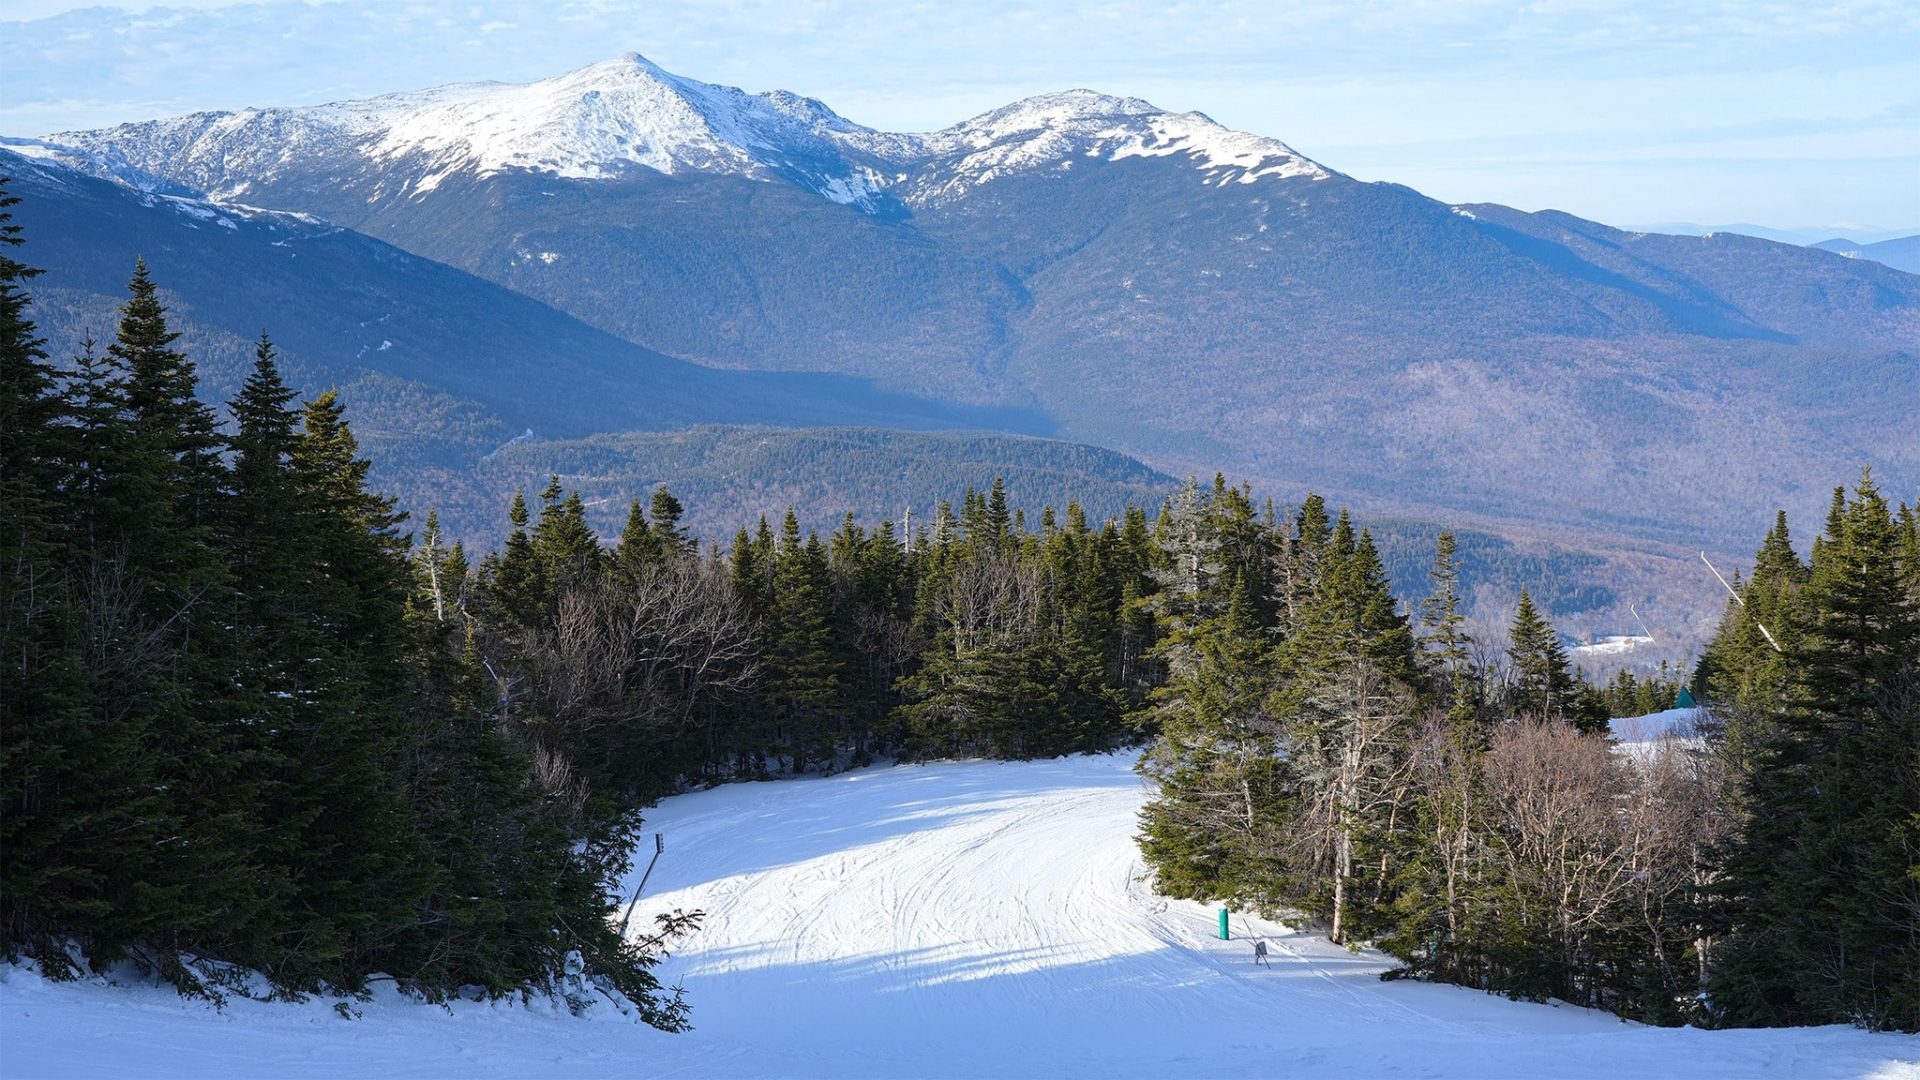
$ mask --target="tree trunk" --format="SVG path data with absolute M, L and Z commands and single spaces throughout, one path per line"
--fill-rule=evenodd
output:
M 1334 882 L 1333 916 L 1330 938 L 1334 944 L 1345 944 L 1346 885 L 1351 872 L 1352 842 L 1346 826 L 1342 822 L 1336 842 L 1336 860 Z

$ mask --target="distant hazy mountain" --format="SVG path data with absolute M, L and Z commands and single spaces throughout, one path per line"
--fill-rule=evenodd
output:
M 1851 257 L 1868 259 L 1907 273 L 1920 274 L 1920 234 L 1863 244 L 1842 238 L 1829 239 L 1810 246 Z
M 1824 489 L 1870 462 L 1898 490 L 1920 484 L 1920 279 L 1865 260 L 1724 233 L 1702 238 L 1625 232 L 1562 214 L 1442 204 L 1399 185 L 1360 183 L 1271 140 L 1126 98 L 1076 91 L 1029 99 L 933 134 L 888 134 L 856 125 L 809 98 L 708 86 L 629 56 L 529 86 L 472 85 L 320 107 L 205 114 L 45 138 L 75 165 L 135 187 L 311 213 L 514 291 L 643 348 L 704 365 L 853 375 L 909 397 L 1015 412 L 1036 429 L 1133 453 L 1172 471 L 1225 469 L 1298 487 L 1311 485 L 1394 509 L 1440 509 L 1660 536 L 1749 538 L 1778 499 L 1806 515 L 1824 506 Z
M 1703 226 L 1687 222 L 1649 227 L 1648 231 L 1697 236 L 1719 233 L 1730 233 L 1815 248 L 1848 256 L 1866 258 L 1908 273 L 1920 273 L 1920 235 L 1904 235 L 1900 232 L 1874 229 L 1850 231 L 1852 236 L 1835 236 L 1832 228 L 1779 229 L 1747 224 Z
M 1908 233 L 1910 229 L 1862 228 L 1843 226 L 1809 226 L 1781 228 L 1745 223 L 1714 225 L 1704 225 L 1688 222 L 1677 222 L 1642 226 L 1639 231 L 1654 232 L 1693 236 L 1702 236 L 1714 233 L 1732 233 L 1801 246 L 1819 246 L 1821 242 L 1842 234 L 1860 243 L 1871 243 L 1900 237 Z

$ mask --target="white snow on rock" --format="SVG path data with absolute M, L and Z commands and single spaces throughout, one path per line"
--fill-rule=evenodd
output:
M 1143 101 L 1078 90 L 1029 98 L 932 134 L 887 134 L 845 120 L 819 101 L 781 90 L 755 94 L 674 75 L 634 53 L 531 84 L 469 83 L 318 106 L 209 112 L 106 129 L 61 133 L 27 144 L 35 154 L 65 156 L 93 172 L 148 190 L 228 200 L 301 169 L 329 184 L 348 177 L 367 186 L 372 197 L 426 198 L 455 178 L 524 170 L 574 180 L 608 179 L 638 167 L 667 174 L 714 173 L 793 183 L 835 202 L 877 211 L 886 192 L 913 206 L 949 201 L 993 180 L 1028 170 L 1063 170 L 1077 158 L 1185 157 L 1209 184 L 1334 175 L 1276 140 L 1233 131 L 1198 113 L 1170 114 Z
M 922 152 L 942 160 L 940 166 L 915 183 L 908 201 L 915 204 L 948 202 L 998 178 L 1055 165 L 1068 166 L 1076 156 L 1114 161 L 1132 157 L 1187 156 L 1206 181 L 1250 183 L 1263 176 L 1324 178 L 1334 174 L 1274 139 L 1233 131 L 1196 112 L 1174 115 L 1139 99 L 1115 97 L 1083 89 L 1028 98 L 941 131 L 916 137 Z
M 1912 1077 L 1920 1073 L 1920 1042 L 1842 1027 L 1717 1032 L 1647 1028 L 1576 1007 L 1518 1003 L 1461 988 L 1379 980 L 1388 958 L 1334 947 L 1310 933 L 1234 912 L 1232 941 L 1217 940 L 1215 907 L 1153 896 L 1132 839 L 1147 792 L 1124 755 L 1028 763 L 953 763 L 863 770 L 829 778 L 730 786 L 666 800 L 647 819 L 667 842 L 636 919 L 676 907 L 705 909 L 709 923 L 661 968 L 666 981 L 686 984 L 696 1030 L 670 1037 L 604 1012 L 574 1019 L 545 1006 L 454 1002 L 448 1011 L 380 992 L 349 1021 L 324 1002 L 291 1005 L 235 1000 L 223 1014 L 160 989 L 50 984 L 22 968 L 0 968 L 0 1055 L 6 1076 L 187 1076 L 522 1077 L 535 1075 L 693 1077 L 1317 1076 L 1528 1077 Z M 1270 941 L 1272 969 L 1252 965 L 1251 934 Z
M 332 113 L 376 136 L 370 152 L 378 160 L 422 153 L 445 170 L 468 170 L 483 176 L 516 167 L 568 178 L 604 178 L 629 163 L 666 173 L 687 170 L 757 175 L 767 168 L 766 154 L 782 154 L 834 130 L 854 128 L 818 103 L 790 95 L 762 96 L 673 76 L 635 53 L 525 86 L 460 87 L 331 107 Z
M 602 179 L 636 166 L 670 174 L 689 171 L 735 174 L 763 180 L 779 175 L 842 203 L 864 200 L 875 187 L 873 170 L 843 159 L 837 137 L 866 132 L 816 101 L 781 91 L 758 95 L 674 76 L 633 53 L 530 84 L 468 83 L 318 106 L 201 113 L 171 119 L 49 136 L 44 144 L 88 163 L 95 171 L 147 189 L 175 183 L 213 198 L 229 198 L 300 165 L 348 165 L 397 171 L 401 179 L 378 193 L 423 197 L 458 175 L 483 177 L 515 168 L 571 179 Z

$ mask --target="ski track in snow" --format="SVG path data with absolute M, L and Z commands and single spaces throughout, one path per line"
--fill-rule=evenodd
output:
M 1460 988 L 1378 980 L 1391 961 L 1235 911 L 1230 942 L 1216 939 L 1217 908 L 1154 896 L 1132 840 L 1147 793 L 1125 754 L 1034 763 L 963 762 L 863 770 L 830 778 L 736 785 L 669 799 L 648 816 L 647 830 L 664 832 L 667 845 L 634 921 L 674 908 L 704 908 L 708 924 L 660 968 L 666 982 L 686 985 L 696 1031 L 671 1037 L 603 1012 L 581 1018 L 507 1003 L 424 1006 L 383 990 L 349 1022 L 318 1001 L 296 1006 L 235 1000 L 221 1013 L 158 988 L 47 983 L 25 968 L 0 968 L 0 1076 L 425 1076 L 646 1075 L 663 1077 L 1290 1076 L 1425 1077 L 1920 1077 L 1920 1039 L 1840 1028 L 1716 1032 L 1647 1028 L 1574 1007 L 1518 1003 Z M 1251 934 L 1272 943 L 1271 970 L 1251 964 Z

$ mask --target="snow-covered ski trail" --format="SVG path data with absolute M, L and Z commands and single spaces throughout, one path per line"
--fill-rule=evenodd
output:
M 1217 939 L 1217 908 L 1154 896 L 1133 840 L 1146 792 L 1126 755 L 1028 763 L 959 762 L 862 770 L 833 777 L 729 786 L 670 799 L 648 815 L 647 830 L 665 833 L 666 850 L 635 913 L 636 929 L 670 907 L 705 909 L 708 923 L 661 968 L 666 981 L 686 985 L 696 1031 L 672 1037 L 607 1016 L 574 1018 L 503 1003 L 427 1007 L 383 991 L 350 1022 L 321 1001 L 298 1006 L 237 1000 L 222 1014 L 161 989 L 48 984 L 28 970 L 0 967 L 0 1076 L 283 1076 L 428 1077 L 1085 1077 L 1863 1077 L 1920 1080 L 1920 1039 L 1837 1028 L 1720 1032 L 1645 1028 L 1579 1008 L 1517 1003 L 1459 988 L 1379 980 L 1386 958 L 1337 948 L 1312 934 L 1235 911 L 1230 942 Z M 1268 939 L 1272 968 L 1253 965 L 1252 935 Z
M 1217 908 L 1154 896 L 1133 841 L 1147 792 L 1125 755 L 1029 763 L 966 762 L 867 770 L 837 777 L 718 789 L 668 801 L 649 820 L 668 836 L 668 851 L 642 909 L 704 908 L 710 923 L 666 967 L 690 989 L 698 1029 L 688 1042 L 760 1047 L 772 1072 L 850 1076 L 1275 1076 L 1621 1076 L 1894 1075 L 1920 1056 L 1916 1042 L 1835 1028 L 1786 1032 L 1699 1032 L 1642 1028 L 1587 1009 L 1519 1003 L 1458 988 L 1379 980 L 1392 961 L 1375 953 L 1354 953 L 1294 928 L 1235 911 L 1230 942 L 1217 939 Z M 1269 940 L 1273 967 L 1253 965 L 1252 936 Z

